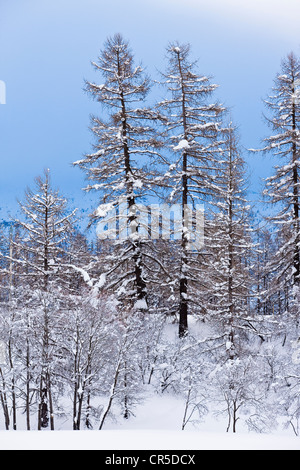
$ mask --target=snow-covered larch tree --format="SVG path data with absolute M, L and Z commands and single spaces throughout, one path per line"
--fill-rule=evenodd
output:
M 75 212 L 67 213 L 66 200 L 55 190 L 51 186 L 49 170 L 45 170 L 43 177 L 37 177 L 35 181 L 35 190 L 27 189 L 25 196 L 25 202 L 20 202 L 20 207 L 24 216 L 24 220 L 18 220 L 18 225 L 24 233 L 21 248 L 15 243 L 15 249 L 19 249 L 19 256 L 15 261 L 24 267 L 23 280 L 30 287 L 33 301 L 36 305 L 35 323 L 34 327 L 41 340 L 36 343 L 37 349 L 36 353 L 39 357 L 39 363 L 38 392 L 38 429 L 48 427 L 50 416 L 50 425 L 52 430 L 54 427 L 52 384 L 52 375 L 55 367 L 54 360 L 54 350 L 56 346 L 54 328 L 57 322 L 57 317 L 62 278 L 59 274 L 66 254 L 67 241 L 72 229 L 72 223 Z
M 154 163 L 159 156 L 158 150 L 160 145 L 157 139 L 153 124 L 156 113 L 144 106 L 144 101 L 150 89 L 150 80 L 140 65 L 135 65 L 134 58 L 128 44 L 119 33 L 107 40 L 96 62 L 92 63 L 97 72 L 101 74 L 104 83 L 98 84 L 86 81 L 86 91 L 102 105 L 103 117 L 92 116 L 91 129 L 96 139 L 95 152 L 74 163 L 85 171 L 91 183 L 84 189 L 99 191 L 101 204 L 93 214 L 94 219 L 100 220 L 112 211 L 117 215 L 118 221 L 115 225 L 112 236 L 107 232 L 109 238 L 117 238 L 113 255 L 106 263 L 106 288 L 118 286 L 119 298 L 141 308 L 147 308 L 147 277 L 144 254 L 144 243 L 139 234 L 138 205 L 152 191 L 154 180 L 157 176 Z
M 190 45 L 169 44 L 167 49 L 168 59 L 167 69 L 162 75 L 162 84 L 167 90 L 168 94 L 164 100 L 157 105 L 164 115 L 165 142 L 168 148 L 169 167 L 167 172 L 171 189 L 170 201 L 179 203 L 182 208 L 181 219 L 182 223 L 181 232 L 181 252 L 178 283 L 179 299 L 179 336 L 183 337 L 188 331 L 188 307 L 192 299 L 191 286 L 197 279 L 199 275 L 192 271 L 192 266 L 195 262 L 196 256 L 189 249 L 190 234 L 186 227 L 186 220 L 188 220 L 188 205 L 200 204 L 214 193 L 214 174 L 218 152 L 220 133 L 220 123 L 218 119 L 225 109 L 217 103 L 211 103 L 208 99 L 218 86 L 211 83 L 209 77 L 199 75 L 196 69 L 196 64 L 190 62 Z
M 272 296 L 276 285 L 276 291 L 283 291 L 287 285 L 291 296 L 290 308 L 291 310 L 300 279 L 300 237 L 299 214 L 299 180 L 300 172 L 299 168 L 300 162 L 299 156 L 300 134 L 300 96 L 299 92 L 300 78 L 300 60 L 291 52 L 282 62 L 281 71 L 275 79 L 272 94 L 264 101 L 271 114 L 267 119 L 270 126 L 275 133 L 264 139 L 265 145 L 263 151 L 272 153 L 276 164 L 274 175 L 266 179 L 264 194 L 266 198 L 276 209 L 269 219 L 277 228 L 278 233 L 285 233 L 285 241 L 279 248 L 269 266 L 270 271 L 276 271 L 272 288 Z
M 58 271 L 65 260 L 67 242 L 73 229 L 72 224 L 74 220 L 75 211 L 67 213 L 67 200 L 51 187 L 50 174 L 50 170 L 45 170 L 43 177 L 37 177 L 35 180 L 35 190 L 27 189 L 24 202 L 20 202 L 20 208 L 25 217 L 25 220 L 17 220 L 18 225 L 24 234 L 23 245 L 23 249 L 25 254 L 20 257 L 19 262 L 27 266 L 26 275 L 28 283 L 42 288 L 46 291 L 48 290 L 53 278 L 57 278 Z
M 207 290 L 208 296 L 211 300 L 209 310 L 216 315 L 228 332 L 226 348 L 232 359 L 238 350 L 235 337 L 240 337 L 236 330 L 242 317 L 244 325 L 249 312 L 250 302 L 254 281 L 251 274 L 253 270 L 251 263 L 253 259 L 254 243 L 250 226 L 250 207 L 246 199 L 246 184 L 245 164 L 242 158 L 235 128 L 230 124 L 224 132 L 223 156 L 219 163 L 219 172 L 216 179 L 216 183 L 219 188 L 219 193 L 212 204 L 215 208 L 215 214 L 208 223 L 210 235 L 207 242 L 207 246 L 210 256 L 206 257 L 207 277 Z

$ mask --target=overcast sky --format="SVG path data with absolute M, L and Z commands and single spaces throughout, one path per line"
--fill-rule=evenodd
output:
M 100 113 L 100 108 L 82 91 L 84 78 L 102 83 L 89 62 L 95 60 L 107 37 L 119 32 L 129 40 L 137 62 L 141 61 L 153 78 L 157 78 L 157 69 L 164 69 L 165 46 L 173 40 L 191 44 L 193 58 L 198 59 L 199 73 L 213 76 L 213 81 L 220 85 L 217 96 L 226 105 L 231 107 L 233 119 L 239 127 L 242 145 L 246 148 L 258 147 L 262 138 L 269 132 L 262 118 L 264 109 L 262 100 L 269 92 L 283 57 L 292 50 L 300 56 L 300 2 L 296 0 L 253 0 L 249 1 L 231 0 L 26 0 L 0 0 L 0 79 L 6 83 L 6 105 L 0 104 L 0 208 L 0 218 L 4 216 L 7 208 L 15 208 L 15 197 L 22 198 L 24 190 L 45 167 L 51 169 L 54 186 L 59 187 L 66 196 L 74 198 L 75 205 L 88 206 L 89 202 L 79 190 L 84 186 L 84 174 L 70 166 L 75 161 L 91 150 L 92 136 L 88 130 L 90 113 Z M 252 192 L 259 192 L 260 178 L 270 173 L 270 160 L 257 156 L 251 157 L 245 152 L 251 175 Z

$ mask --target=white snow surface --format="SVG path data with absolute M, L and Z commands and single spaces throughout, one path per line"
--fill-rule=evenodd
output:
M 246 428 L 241 426 L 235 434 L 226 432 L 226 419 L 210 417 L 195 426 L 189 424 L 183 432 L 181 428 L 182 414 L 184 404 L 182 400 L 172 395 L 157 396 L 149 396 L 145 403 L 138 405 L 135 415 L 126 420 L 119 418 L 112 420 L 108 420 L 103 430 L 85 430 L 75 431 L 63 429 L 66 425 L 63 420 L 55 431 L 46 430 L 40 431 L 0 431 L 0 450 L 300 450 L 300 437 L 296 437 L 292 432 L 282 431 L 270 434 L 261 434 L 254 432 L 248 432 Z
M 134 309 L 142 309 L 146 310 L 147 308 L 147 304 L 145 300 L 146 299 L 139 299 L 141 300 L 137 300 L 134 305 Z
M 259 434 L 234 434 L 190 431 L 150 430 L 141 429 L 139 430 L 74 431 L 0 431 L 0 450 L 7 450 L 192 450 L 300 450 L 300 437 L 274 436 Z
M 173 147 L 174 150 L 179 150 L 187 148 L 189 148 L 189 142 L 185 139 L 184 139 L 180 141 L 177 146 Z

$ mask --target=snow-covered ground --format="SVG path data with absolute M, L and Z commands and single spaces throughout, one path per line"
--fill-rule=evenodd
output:
M 62 421 L 56 422 L 58 431 L 0 431 L 0 450 L 90 450 L 240 450 L 300 450 L 300 437 L 296 437 L 290 429 L 284 430 L 279 429 L 273 434 L 262 434 L 248 432 L 241 419 L 236 434 L 226 432 L 226 418 L 211 414 L 205 417 L 202 422 L 188 423 L 186 430 L 182 431 L 181 426 L 184 404 L 182 400 L 171 395 L 152 395 L 144 402 L 137 406 L 136 415 L 127 420 L 116 416 L 113 420 L 108 420 L 103 431 L 93 430 L 70 431 L 70 423 Z
M 257 434 L 233 434 L 223 433 L 188 431 L 150 430 L 118 430 L 96 431 L 23 431 L 0 431 L 0 450 L 6 450 L 300 450 L 300 441 L 299 437 Z

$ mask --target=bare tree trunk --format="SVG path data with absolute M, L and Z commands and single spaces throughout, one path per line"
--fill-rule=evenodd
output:
M 184 150 L 182 158 L 182 228 L 181 245 L 182 253 L 181 258 L 180 277 L 179 296 L 180 294 L 179 317 L 179 337 L 182 338 L 188 333 L 188 282 L 186 270 L 187 264 L 187 248 L 188 242 L 185 223 L 187 216 L 188 191 L 187 160 L 187 154 Z M 187 126 L 186 99 L 183 75 L 180 56 L 180 51 L 177 51 L 178 67 L 181 78 L 182 109 L 182 115 L 184 139 L 188 141 Z
M 50 429 L 53 430 L 54 430 L 54 412 L 53 405 L 52 390 L 50 376 L 48 371 L 47 374 L 47 382 L 48 398 L 49 404 L 50 422 Z
M 237 412 L 239 407 L 237 405 L 236 400 L 234 400 L 233 405 L 233 433 L 237 432 L 236 431 L 236 425 L 239 418 L 238 419 Z
M 0 397 L 4 415 L 5 422 L 5 426 L 6 430 L 9 430 L 10 422 L 8 404 L 7 400 L 6 385 L 2 370 L 0 367 L 0 374 L 2 381 L 2 390 L 0 393 Z
M 78 365 L 79 359 L 79 330 L 77 320 L 76 322 L 76 347 L 74 361 L 74 366 L 73 370 L 74 378 L 73 401 L 73 430 L 78 430 L 80 425 L 80 423 L 78 423 L 77 408 L 78 391 L 79 387 L 79 369 Z
M 42 375 L 40 380 L 39 399 L 38 420 L 38 430 L 40 430 L 43 428 L 47 428 L 49 423 L 48 411 L 47 398 L 47 388 L 44 387 L 45 379 Z
M 107 416 L 111 408 L 115 394 L 116 389 L 120 372 L 121 366 L 121 354 L 120 354 L 116 365 L 114 379 L 107 405 L 104 411 L 102 418 L 100 422 L 99 429 L 100 430 L 102 429 Z
M 73 394 L 73 430 L 78 430 L 77 415 L 77 398 L 78 386 L 76 378 L 75 380 Z
M 186 425 L 188 421 L 187 416 L 188 410 L 190 403 L 190 399 L 192 388 L 190 383 L 190 385 L 188 391 L 188 392 L 185 404 L 185 409 L 182 424 L 182 430 L 184 430 Z
M 134 225 L 137 218 L 136 214 L 135 205 L 134 189 L 132 177 L 133 177 L 130 158 L 130 154 L 127 141 L 127 118 L 125 100 L 121 84 L 120 87 L 120 96 L 122 115 L 122 129 L 123 147 L 127 195 L 127 202 L 129 213 L 129 219 L 128 221 L 131 229 L 136 231 L 139 229 Z M 147 295 L 146 283 L 143 278 L 142 261 L 140 242 L 132 238 L 133 250 L 133 259 L 135 268 L 135 280 L 137 292 L 137 298 L 140 300 L 146 299 Z M 118 63 L 118 68 L 119 74 L 121 77 L 121 66 L 118 52 L 117 51 Z
M 230 131 L 229 136 L 229 194 L 228 217 L 229 221 L 228 234 L 229 243 L 228 248 L 228 271 L 229 275 L 228 280 L 228 293 L 229 311 L 230 315 L 229 317 L 230 327 L 229 340 L 231 344 L 230 350 L 230 359 L 234 359 L 235 354 L 234 351 L 234 312 L 233 289 L 233 267 L 234 269 L 233 260 L 233 226 L 232 228 L 233 220 L 233 208 L 232 195 L 233 185 L 232 162 L 233 153 L 232 131 Z
M 90 419 L 90 411 L 91 407 L 90 403 L 91 395 L 90 397 L 90 392 L 88 389 L 87 396 L 86 414 L 85 420 L 85 424 L 87 429 L 91 429 L 92 427 Z
M 30 430 L 30 383 L 31 379 L 30 368 L 30 356 L 28 338 L 27 339 L 26 362 L 26 422 L 27 430 Z
M 127 387 L 127 364 L 125 360 L 124 367 L 124 388 L 125 392 L 124 397 L 124 418 L 127 419 L 129 418 L 130 414 L 128 406 L 128 402 Z
M 226 399 L 227 405 L 227 406 L 228 422 L 226 432 L 230 432 L 229 431 L 231 424 L 231 416 L 230 403 L 229 399 Z
M 39 397 L 39 401 L 38 424 L 38 429 L 41 430 L 41 428 L 47 428 L 49 423 L 48 395 L 48 374 L 47 372 L 48 356 L 47 352 L 48 348 L 48 342 L 47 322 L 45 319 L 44 332 L 43 344 L 42 357 L 42 367 L 40 380 Z
M 295 284 L 299 284 L 300 280 L 300 273 L 299 236 L 299 198 L 298 189 L 299 181 L 298 183 L 297 154 L 297 150 L 295 141 L 293 141 L 292 146 L 293 170 L 293 208 L 294 228 L 295 232 L 294 253 L 294 271 L 293 275 Z M 293 102 L 292 107 L 292 129 L 295 140 L 295 135 L 297 131 L 296 120 L 296 115 L 295 102 Z M 295 92 L 294 86 L 292 90 L 294 94 Z
M 15 376 L 13 362 L 13 354 L 12 350 L 13 346 L 12 339 L 13 334 L 12 332 L 12 328 L 11 326 L 9 331 L 8 348 L 8 359 L 10 368 L 11 376 L 11 386 L 12 406 L 13 426 L 13 430 L 17 430 L 16 402 L 15 385 Z M 14 323 L 14 313 L 11 308 L 12 297 L 13 279 L 13 264 L 12 260 L 13 256 L 13 249 L 12 236 L 10 236 L 10 256 L 9 279 L 9 303 L 10 317 L 11 325 L 15 324 Z

